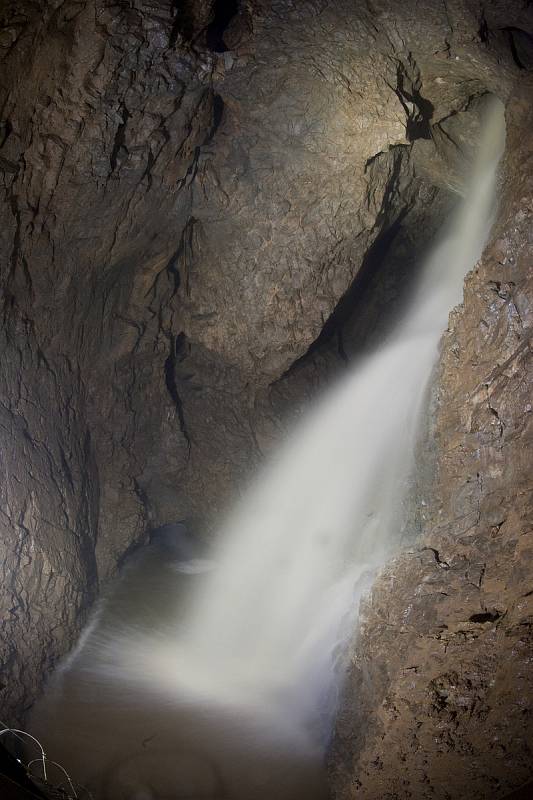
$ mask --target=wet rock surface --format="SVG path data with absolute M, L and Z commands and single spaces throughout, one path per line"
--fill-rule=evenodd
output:
M 23 710 L 33 699 L 40 677 L 72 642 L 97 587 L 97 579 L 112 571 L 120 554 L 147 529 L 141 476 L 147 464 L 166 456 L 173 469 L 186 461 L 186 449 L 174 403 L 165 386 L 164 362 L 172 348 L 171 316 L 176 277 L 170 266 L 187 219 L 192 165 L 212 119 L 212 93 L 196 60 L 168 48 L 172 24 L 171 7 L 151 5 L 140 11 L 129 4 L 5 3 L 2 8 L 2 216 L 1 224 L 3 308 L 2 387 L 2 459 L 6 461 L 7 480 L 2 484 L 2 560 L 5 577 L 2 614 L 4 715 Z
M 384 323 L 385 310 L 408 286 L 415 262 L 411 253 L 427 245 L 451 203 L 476 123 L 476 102 L 488 90 L 505 99 L 530 66 L 531 9 L 521 3 L 404 3 L 376 2 L 249 0 L 222 14 L 219 3 L 160 0 L 125 2 L 2 2 L 0 29 L 0 224 L 3 339 L 0 384 L 0 456 L 6 477 L 0 488 L 2 587 L 2 714 L 10 721 L 22 718 L 54 662 L 69 649 L 98 590 L 130 547 L 145 539 L 150 528 L 184 517 L 208 527 L 314 393 L 336 375 Z M 516 343 L 493 319 L 508 319 L 519 281 L 497 269 L 477 290 L 496 304 L 492 316 L 465 336 L 481 364 L 505 362 Z M 478 490 L 470 461 L 450 461 L 452 433 L 468 423 L 452 411 L 475 386 L 467 382 L 439 415 L 441 460 L 466 490 L 442 498 L 466 506 Z M 500 375 L 470 422 L 495 437 L 503 424 L 503 439 L 514 429 L 517 407 L 499 396 L 505 390 Z M 503 260 L 526 238 L 510 216 L 499 237 Z M 468 623 L 474 631 L 499 631 L 508 618 L 498 606 L 499 619 Z M 442 372 L 467 380 L 447 342 Z M 337 768 L 346 776 L 360 774 L 351 748 Z M 483 443 L 485 463 L 498 470 L 501 451 Z M 418 569 L 435 570 L 430 551 L 410 557 Z M 499 539 L 478 530 L 485 547 L 498 558 Z M 515 488 L 515 471 L 503 472 L 499 486 Z M 521 197 L 515 180 L 506 208 Z M 462 316 L 478 313 L 473 300 Z M 524 316 L 524 299 L 515 304 Z
M 379 577 L 362 610 L 360 638 L 351 656 L 348 683 L 342 705 L 330 763 L 336 798 L 500 798 L 531 780 L 533 728 L 533 639 L 531 447 L 531 391 L 532 387 L 531 334 L 533 184 L 532 180 L 531 81 L 508 104 L 508 138 L 499 215 L 489 247 L 466 281 L 464 304 L 451 315 L 449 330 L 444 338 L 436 396 L 433 438 L 436 448 L 436 479 L 427 495 L 423 536 L 410 550 L 396 558 Z

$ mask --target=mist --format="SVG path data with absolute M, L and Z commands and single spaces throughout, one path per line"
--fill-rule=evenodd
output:
M 385 344 L 354 364 L 341 382 L 324 394 L 248 488 L 219 531 L 207 559 L 154 544 L 135 560 L 97 608 L 76 649 L 58 670 L 33 715 L 31 731 L 44 742 L 47 752 L 100 799 L 149 800 L 157 798 L 228 798 L 238 800 L 290 800 L 326 797 L 323 764 L 342 684 L 342 654 L 356 627 L 358 604 L 376 572 L 398 545 L 403 501 L 414 466 L 414 453 L 428 386 L 450 310 L 461 301 L 464 276 L 480 256 L 491 226 L 498 161 L 504 145 L 503 107 L 494 100 L 487 117 L 468 191 L 430 254 L 403 317 Z

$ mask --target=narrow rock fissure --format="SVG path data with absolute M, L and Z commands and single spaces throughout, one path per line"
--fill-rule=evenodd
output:
M 124 104 L 119 111 L 122 120 L 118 125 L 115 135 L 113 146 L 110 157 L 110 162 L 111 172 L 114 173 L 117 168 L 122 149 L 125 151 L 125 140 L 127 124 L 130 117 L 130 113 Z
M 176 374 L 176 357 L 185 339 L 184 334 L 180 333 L 175 338 L 169 335 L 170 352 L 164 364 L 165 383 L 169 394 L 174 404 L 179 422 L 180 429 L 186 441 L 189 453 L 190 454 L 192 443 L 191 439 L 185 419 L 183 405 L 178 390 Z
M 228 49 L 224 41 L 224 34 L 230 22 L 239 10 L 239 0 L 215 0 L 213 20 L 206 29 L 206 39 L 207 45 L 211 51 L 218 53 L 226 52 Z
M 181 17 L 181 8 L 182 4 L 181 0 L 172 0 L 172 7 L 174 15 L 174 18 L 169 37 L 169 47 L 173 49 L 176 45 L 181 32 L 184 34 L 185 38 L 189 38 L 191 34 L 183 24 L 183 21 Z
M 422 96 L 414 81 L 409 81 L 411 84 L 411 90 L 407 88 L 408 79 L 404 65 L 400 62 L 397 66 L 397 87 L 395 91 L 406 113 L 407 118 L 406 131 L 408 140 L 413 141 L 417 139 L 431 139 L 431 129 L 430 122 L 433 116 L 434 106 L 430 101 Z
M 474 614 L 469 617 L 469 621 L 478 624 L 483 624 L 489 622 L 496 622 L 501 616 L 500 612 L 495 611 L 493 612 L 487 611 Z
M 507 34 L 509 46 L 513 60 L 517 67 L 521 70 L 529 70 L 533 69 L 533 35 L 530 33 L 519 28 L 510 26 L 501 29 Z

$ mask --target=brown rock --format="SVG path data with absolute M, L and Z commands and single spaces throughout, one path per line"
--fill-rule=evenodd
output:
M 505 99 L 523 67 L 515 61 L 513 46 L 526 61 L 527 37 L 531 12 L 521 3 L 494 2 L 481 16 L 477 4 L 424 2 L 356 4 L 349 2 L 250 0 L 229 17 L 210 1 L 177 4 L 164 0 L 106 3 L 6 0 L 0 5 L 0 228 L 3 317 L 0 392 L 0 454 L 7 476 L 0 489 L 1 560 L 3 573 L 1 635 L 2 713 L 10 721 L 21 717 L 38 692 L 42 677 L 70 646 L 97 591 L 132 543 L 144 540 L 148 527 L 186 516 L 211 522 L 283 429 L 285 412 L 294 411 L 359 348 L 410 271 L 409 249 L 427 240 L 449 202 L 442 171 L 424 175 L 412 142 L 426 142 L 432 126 L 470 106 L 473 98 L 490 89 Z M 495 415 L 512 431 L 514 414 L 500 376 L 470 422 L 486 435 L 484 463 L 499 468 Z M 510 357 L 516 343 L 504 324 L 512 300 L 524 319 L 527 295 L 509 268 L 497 291 L 481 286 L 495 305 L 493 352 Z M 377 281 L 378 293 L 356 320 L 350 316 L 360 289 L 368 298 L 376 266 L 388 251 L 395 266 Z M 492 525 L 499 525 L 497 491 L 483 498 Z M 509 259 L 514 233 L 504 225 L 497 250 Z M 475 480 L 453 497 L 468 510 Z M 477 391 L 478 374 L 463 391 Z M 505 373 L 513 392 L 519 379 Z
M 531 479 L 531 390 L 532 386 L 531 335 L 533 181 L 533 149 L 531 103 L 533 84 L 529 79 L 508 106 L 508 137 L 502 200 L 492 242 L 466 282 L 464 304 L 451 315 L 450 328 L 444 339 L 438 385 L 434 440 L 437 447 L 437 473 L 427 504 L 424 536 L 410 551 L 399 556 L 380 574 L 362 612 L 359 640 L 353 652 L 330 765 L 336 798 L 500 798 L 531 780 L 533 728 L 533 604 L 532 577 L 533 551 Z

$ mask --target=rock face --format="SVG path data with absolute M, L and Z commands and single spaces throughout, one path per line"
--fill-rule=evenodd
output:
M 531 473 L 533 371 L 531 358 L 532 306 L 533 139 L 531 102 L 533 82 L 529 80 L 508 105 L 508 140 L 499 217 L 485 255 L 466 281 L 464 304 L 453 313 L 443 344 L 433 435 L 438 459 L 435 483 L 429 494 L 423 536 L 410 551 L 396 558 L 380 575 L 362 611 L 360 636 L 353 655 L 330 763 L 336 798 L 499 798 L 532 779 L 533 703 L 533 614 L 532 565 L 533 549 Z
M 71 644 L 98 589 L 133 543 L 146 540 L 148 529 L 185 516 L 207 527 L 283 430 L 288 413 L 297 413 L 314 391 L 357 353 L 412 275 L 413 251 L 427 244 L 458 187 L 482 95 L 491 90 L 505 100 L 531 64 L 531 8 L 523 3 L 418 2 L 357 4 L 347 0 L 249 0 L 233 3 L 159 0 L 107 1 L 5 0 L 0 6 L 0 141 L 2 336 L 2 374 L 0 378 L 0 455 L 6 476 L 0 488 L 2 714 L 10 721 L 21 718 L 34 699 L 44 675 Z M 495 401 L 479 425 L 501 418 L 506 433 L 514 428 L 516 408 Z M 487 290 L 496 308 L 509 309 L 512 278 L 491 277 L 497 288 Z M 503 334 L 491 343 L 493 362 L 503 364 L 511 346 Z M 442 463 L 455 421 L 450 400 L 446 428 L 442 412 Z M 464 485 L 472 470 L 467 460 L 450 468 Z M 338 761 L 339 774 L 354 774 L 354 754 Z M 455 356 L 445 356 L 442 375 L 455 374 Z M 470 347 L 485 341 L 471 322 Z M 514 486 L 515 472 L 504 473 L 500 486 Z M 517 181 L 505 208 L 520 201 Z M 484 457 L 497 470 L 500 458 L 487 450 Z M 453 403 L 473 388 L 466 378 Z M 501 243 L 511 234 L 514 221 L 501 228 Z
M 164 362 L 175 349 L 171 320 L 177 277 L 172 262 L 188 218 L 195 154 L 213 125 L 212 92 L 197 61 L 169 47 L 173 21 L 170 7 L 148 8 L 71 3 L 5 4 L 2 11 L 2 190 L 4 202 L 1 213 L 3 316 L 1 449 L 7 478 L 2 485 L 2 561 L 5 572 L 2 611 L 4 714 L 20 713 L 35 696 L 36 683 L 59 655 L 69 647 L 97 587 L 97 578 L 112 571 L 119 555 L 146 529 L 144 471 L 164 458 L 172 470 L 186 462 L 187 448 L 175 403 L 165 384 Z

